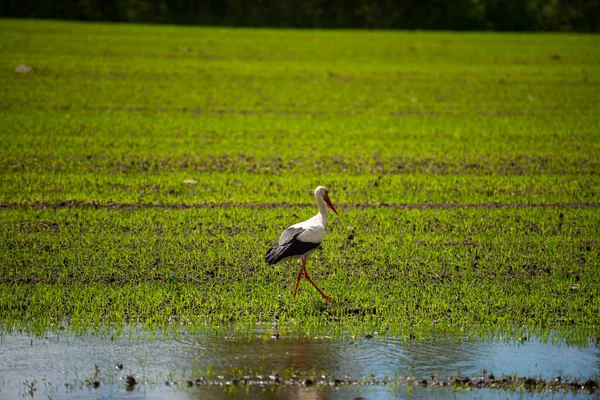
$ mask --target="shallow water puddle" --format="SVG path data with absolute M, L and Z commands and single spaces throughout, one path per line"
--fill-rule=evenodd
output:
M 427 340 L 412 340 L 389 338 L 349 338 L 345 340 L 247 337 L 213 337 L 209 335 L 183 334 L 175 338 L 151 337 L 147 332 L 135 332 L 111 338 L 105 335 L 46 334 L 43 338 L 14 334 L 3 336 L 0 354 L 0 399 L 29 397 L 40 398 L 95 398 L 99 397 L 132 398 L 318 398 L 329 399 L 363 397 L 369 399 L 398 398 L 449 398 L 457 396 L 483 398 L 520 398 L 528 393 L 522 388 L 512 391 L 493 389 L 465 390 L 451 386 L 459 378 L 462 382 L 468 377 L 473 385 L 484 375 L 486 382 L 500 381 L 502 376 L 530 378 L 530 389 L 541 378 L 548 384 L 560 376 L 563 386 L 556 387 L 556 392 L 542 392 L 543 397 L 576 398 L 590 396 L 589 390 L 572 391 L 572 387 L 598 382 L 600 375 L 600 347 L 596 344 L 580 347 L 546 343 L 533 339 L 522 342 L 486 342 L 444 337 L 434 337 Z M 576 380 L 577 384 L 572 386 L 564 384 Z M 513 381 L 513 388 L 524 385 Z

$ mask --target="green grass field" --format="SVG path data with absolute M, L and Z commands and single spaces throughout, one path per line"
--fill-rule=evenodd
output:
M 600 37 L 591 35 L 328 31 L 207 28 L 0 20 L 0 322 L 4 330 L 87 329 L 140 321 L 151 327 L 183 325 L 205 330 L 220 326 L 254 327 L 258 322 L 306 332 L 411 332 L 415 330 L 493 334 L 499 330 L 533 329 L 542 332 L 600 331 Z M 331 217 L 322 250 L 309 258 L 308 272 L 334 301 L 326 303 L 305 280 L 295 300 L 292 295 L 299 265 L 291 261 L 272 266 L 264 265 L 263 254 L 284 228 L 316 213 L 311 192 L 318 184 L 327 186 L 340 215 Z M 20 63 L 34 67 L 30 72 L 16 72 Z

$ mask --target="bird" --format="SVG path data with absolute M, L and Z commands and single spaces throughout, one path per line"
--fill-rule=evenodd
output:
M 304 277 L 312 284 L 325 300 L 331 300 L 332 297 L 324 293 L 311 278 L 306 269 L 306 259 L 318 248 L 319 248 L 324 237 L 328 215 L 328 206 L 337 216 L 338 213 L 331 201 L 328 194 L 328 189 L 323 186 L 318 186 L 313 193 L 319 210 L 317 214 L 308 220 L 290 226 L 283 231 L 277 243 L 270 248 L 265 255 L 265 259 L 268 265 L 273 265 L 280 261 L 290 258 L 296 258 L 300 260 L 302 265 L 298 275 L 294 295 L 294 299 L 296 296 L 300 280 Z

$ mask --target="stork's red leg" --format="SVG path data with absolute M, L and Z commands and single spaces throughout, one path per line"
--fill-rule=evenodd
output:
M 316 284 L 310 277 L 306 269 L 305 263 L 304 261 L 303 266 L 304 275 L 309 282 L 313 285 L 322 296 L 323 298 L 327 300 L 331 300 L 333 298 L 332 297 L 325 294 Z
M 299 272 L 296 285 L 294 295 L 294 299 L 296 296 L 298 287 L 301 279 L 305 270 L 305 264 L 306 262 L 304 258 L 301 258 L 302 264 L 302 266 Z

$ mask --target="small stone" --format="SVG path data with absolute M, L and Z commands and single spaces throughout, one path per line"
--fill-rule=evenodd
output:
M 20 64 L 15 68 L 15 72 L 17 73 L 28 74 L 34 71 L 34 69 L 32 66 L 24 64 Z
M 573 284 L 570 288 L 570 290 L 574 292 L 579 290 L 580 286 L 579 284 Z
M 136 379 L 133 376 L 129 375 L 126 378 L 126 382 L 127 386 L 132 387 L 136 385 L 137 383 Z
M 591 379 L 589 379 L 584 383 L 583 388 L 591 392 L 595 392 L 598 386 L 597 382 Z
M 530 378 L 525 379 L 524 384 L 527 386 L 537 386 L 539 382 L 537 381 L 539 380 L 530 377 Z

